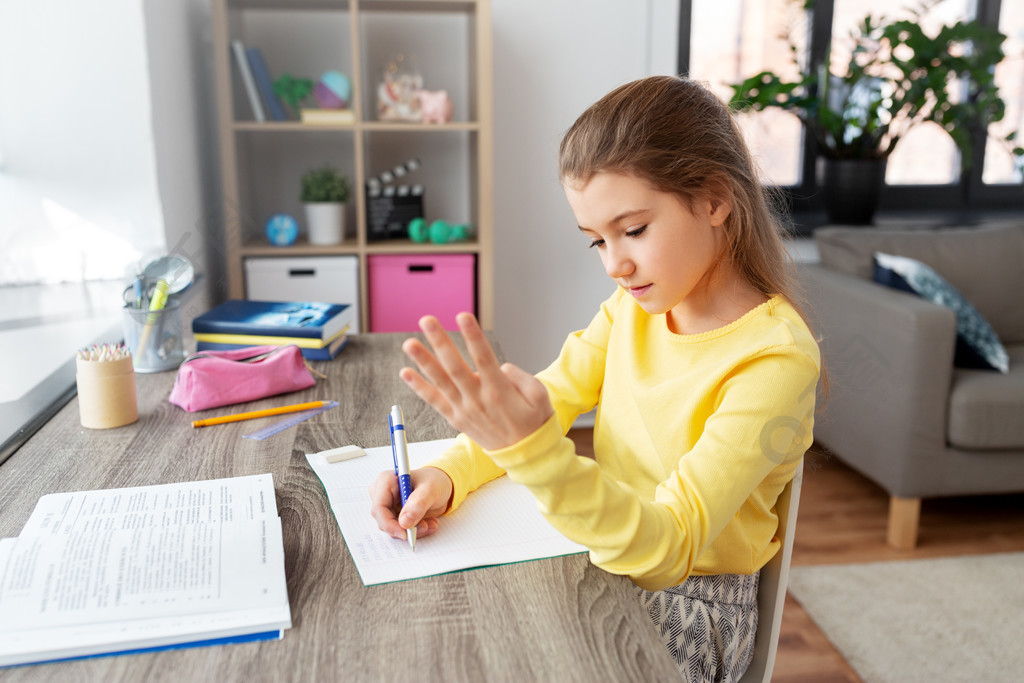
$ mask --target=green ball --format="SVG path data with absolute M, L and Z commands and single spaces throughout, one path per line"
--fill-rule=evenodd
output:
M 429 237 L 431 242 L 437 244 L 443 244 L 449 242 L 451 231 L 451 226 L 446 222 L 442 220 L 436 220 L 431 223 L 429 230 Z
M 411 240 L 418 243 L 422 243 L 426 242 L 429 236 L 428 234 L 426 220 L 422 217 L 418 217 L 411 220 L 408 226 L 408 233 Z

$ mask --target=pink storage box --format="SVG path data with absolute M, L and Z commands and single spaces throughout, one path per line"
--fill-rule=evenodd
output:
M 370 332 L 407 332 L 418 331 L 418 318 L 428 314 L 435 315 L 447 330 L 457 330 L 455 315 L 463 311 L 475 312 L 475 256 L 471 254 L 420 254 L 416 255 L 368 255 Z

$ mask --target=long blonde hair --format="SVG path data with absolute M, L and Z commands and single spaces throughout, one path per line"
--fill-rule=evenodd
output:
M 598 172 L 618 172 L 642 178 L 657 190 L 677 195 L 691 210 L 697 200 L 716 197 L 725 198 L 732 208 L 723 226 L 727 246 L 722 258 L 732 261 L 736 272 L 765 296 L 783 295 L 811 326 L 804 309 L 804 297 L 796 281 L 794 263 L 782 239 L 787 227 L 778 194 L 772 187 L 762 184 L 755 164 L 736 121 L 728 107 L 702 84 L 683 77 L 651 76 L 619 86 L 589 107 L 564 134 L 559 149 L 559 178 L 563 184 L 585 184 Z

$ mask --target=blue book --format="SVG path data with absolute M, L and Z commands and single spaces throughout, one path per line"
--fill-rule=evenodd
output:
M 273 82 L 270 72 L 259 48 L 251 47 L 246 49 L 252 75 L 273 120 L 282 121 L 288 120 L 288 116 L 283 104 L 273 90 Z
M 320 340 L 320 344 L 298 344 L 302 346 L 323 347 L 351 325 L 353 309 L 351 305 L 317 302 L 272 302 L 236 299 L 231 299 L 194 318 L 192 325 L 193 332 L 198 335 L 237 335 L 314 340 Z M 207 336 L 206 341 L 230 343 L 235 340 L 213 339 Z

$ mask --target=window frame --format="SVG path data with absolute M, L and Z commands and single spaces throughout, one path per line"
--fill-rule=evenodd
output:
M 951 184 L 886 185 L 879 205 L 879 216 L 913 216 L 940 222 L 974 223 L 1024 208 L 1024 193 L 1020 184 L 986 184 L 982 178 L 986 150 L 985 135 L 982 131 L 973 142 L 975 160 L 967 174 Z M 813 139 L 805 135 L 801 147 L 801 182 L 797 185 L 778 186 L 786 199 L 797 233 L 804 233 L 827 222 L 815 171 L 820 155 Z M 823 64 L 830 44 L 833 15 L 833 0 L 816 0 L 811 14 L 808 55 L 812 65 Z M 690 65 L 690 25 L 692 13 L 692 0 L 680 0 L 677 73 L 688 74 Z M 986 25 L 998 28 L 1002 0 L 976 0 L 976 19 Z

